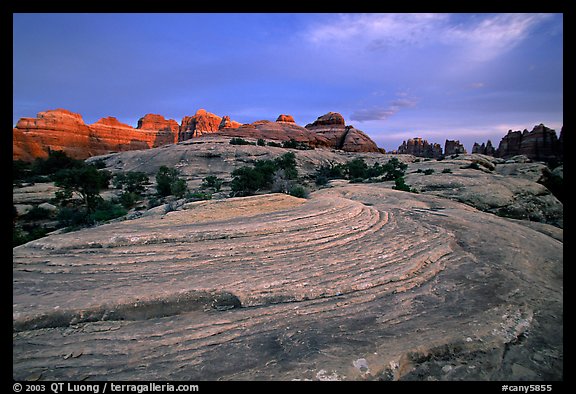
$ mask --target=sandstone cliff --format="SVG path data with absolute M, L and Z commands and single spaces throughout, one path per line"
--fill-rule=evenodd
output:
M 397 151 L 400 154 L 411 154 L 418 157 L 433 158 L 438 158 L 442 156 L 442 147 L 437 143 L 430 143 L 426 140 L 419 137 L 415 138 L 409 139 L 407 141 L 403 141 L 402 145 L 400 145 Z
M 232 120 L 227 116 L 221 117 L 200 108 L 193 116 L 184 116 L 180 125 L 174 120 L 155 114 L 148 114 L 139 119 L 137 128 L 120 122 L 114 117 L 103 118 L 91 125 L 86 125 L 80 115 L 63 109 L 40 112 L 36 118 L 22 118 L 13 130 L 13 159 L 31 161 L 38 157 L 47 157 L 49 150 L 63 150 L 71 157 L 82 159 L 97 155 L 118 151 L 152 148 L 200 137 L 207 134 L 218 133 L 224 136 L 273 140 L 281 142 L 291 140 L 308 144 L 312 147 L 328 147 L 353 152 L 382 152 L 367 134 L 351 126 L 347 126 L 342 115 L 332 112 L 320 117 L 314 122 L 304 127 L 297 125 L 291 115 L 280 114 L 275 122 L 264 120 L 245 125 Z
M 198 137 L 204 134 L 217 132 L 219 130 L 222 118 L 203 109 L 198 109 L 194 116 L 185 116 L 182 120 L 180 127 L 179 141 L 184 141 L 189 139 Z
M 271 140 L 279 142 L 293 140 L 307 144 L 312 147 L 330 146 L 330 142 L 326 138 L 292 122 L 280 121 L 273 122 L 266 120 L 262 120 L 243 125 L 237 128 L 228 128 L 220 130 L 219 135 L 232 137 L 251 138 L 261 138 L 267 140 Z
M 136 129 L 126 124 L 120 122 L 114 117 L 103 118 L 90 125 L 86 125 L 80 115 L 64 109 L 56 109 L 38 113 L 36 118 L 21 118 L 13 130 L 13 159 L 30 161 L 38 157 L 47 157 L 50 150 L 60 150 L 64 151 L 73 158 L 82 159 L 115 151 L 119 151 L 151 148 L 174 142 L 175 136 L 173 131 L 164 127 L 160 129 Z
M 446 139 L 445 143 L 444 154 L 446 155 L 463 154 L 467 154 L 466 150 L 459 140 L 450 140 Z
M 476 143 L 472 153 L 480 153 L 502 158 L 508 158 L 519 155 L 523 155 L 532 160 L 540 161 L 563 160 L 562 130 L 558 138 L 555 131 L 542 124 L 538 124 L 529 132 L 526 128 L 522 131 L 515 131 L 509 130 L 507 134 L 502 138 L 497 149 L 494 149 L 490 141 L 484 146 Z
M 346 126 L 344 118 L 340 113 L 330 112 L 322 116 L 312 123 L 305 126 L 305 128 L 317 134 L 322 136 L 328 140 L 331 147 L 345 151 L 358 152 L 382 152 L 370 137 L 360 130 L 355 129 L 353 126 Z
M 488 140 L 486 144 L 482 143 L 481 145 L 475 142 L 472 149 L 472 153 L 485 154 L 483 155 L 495 156 L 496 149 L 493 146 L 491 140 Z

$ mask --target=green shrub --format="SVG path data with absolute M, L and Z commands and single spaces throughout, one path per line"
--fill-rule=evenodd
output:
M 257 145 L 253 142 L 250 142 L 242 138 L 236 137 L 235 137 L 231 139 L 229 143 L 232 145 Z
M 291 187 L 288 193 L 292 196 L 300 198 L 306 198 L 308 197 L 308 193 L 304 187 L 300 185 L 295 185 Z
M 140 197 L 137 193 L 125 191 L 119 196 L 118 201 L 124 208 L 129 209 L 133 207 L 136 204 Z
M 174 182 L 171 183 L 170 188 L 171 194 L 178 198 L 182 198 L 188 190 L 187 185 L 185 180 L 181 178 L 177 178 Z
M 195 191 L 197 192 L 192 192 L 190 193 L 186 196 L 187 200 L 192 201 L 211 200 L 212 198 L 212 194 L 210 193 Z
M 231 184 L 232 196 L 245 196 L 253 194 L 257 191 L 266 186 L 265 175 L 254 167 L 240 167 L 232 172 L 233 178 Z
M 442 173 L 452 173 L 452 170 L 449 168 L 444 168 L 442 171 Z
M 361 158 L 356 158 L 347 162 L 345 170 L 348 179 L 358 179 L 356 178 L 365 179 L 369 176 L 367 174 L 368 170 L 368 166 L 365 161 Z
M 66 191 L 67 195 L 71 195 L 71 192 L 75 192 L 80 195 L 85 206 L 89 211 L 93 211 L 102 198 L 99 195 L 101 189 L 106 189 L 112 176 L 109 171 L 99 170 L 93 165 L 81 165 L 83 166 L 59 170 L 53 177 L 56 186 L 62 187 Z
M 26 213 L 27 214 L 22 215 L 22 219 L 29 221 L 33 221 L 49 219 L 52 215 L 52 211 L 36 206 L 34 206 L 31 210 Z
M 402 191 L 411 192 L 416 192 L 416 190 L 411 188 L 410 186 L 405 183 L 405 179 L 402 177 L 400 177 L 395 179 L 395 186 L 393 186 L 393 189 Z
M 282 147 L 282 145 L 283 144 L 279 143 L 273 141 L 269 141 L 267 144 L 268 146 L 277 147 Z
M 223 179 L 217 178 L 219 177 L 212 175 L 210 175 L 204 178 L 203 178 L 201 186 L 203 188 L 211 188 L 215 191 L 217 192 L 221 190 L 221 187 L 223 183 Z
M 468 165 L 460 168 L 465 169 L 471 168 L 470 169 L 480 170 L 480 167 L 478 163 L 477 162 L 473 162 Z
M 292 152 L 287 152 L 281 156 L 274 159 L 274 163 L 276 167 L 276 170 L 280 169 L 284 170 L 285 178 L 291 180 L 297 179 L 298 173 L 297 168 L 297 164 L 295 158 L 295 154 Z
M 70 157 L 63 151 L 49 151 L 47 159 L 38 158 L 33 162 L 31 170 L 34 175 L 45 175 L 54 174 L 61 170 L 82 167 L 87 165 L 81 160 L 74 159 Z
M 260 137 L 257 141 L 257 145 L 260 146 L 265 146 L 266 144 L 265 140 L 261 138 Z
M 434 173 L 436 171 L 433 169 L 426 169 L 423 171 L 424 175 L 430 175 Z
M 252 167 L 242 167 L 235 170 L 232 173 L 233 178 L 231 184 L 231 196 L 244 196 L 251 195 L 263 189 L 271 188 L 275 183 L 279 183 L 280 180 L 289 182 L 296 179 L 298 175 L 296 165 L 295 154 L 292 152 L 288 152 L 283 155 L 272 160 L 257 160 Z
M 104 222 L 126 215 L 127 211 L 125 208 L 118 204 L 113 203 L 109 201 L 102 200 L 94 212 L 91 213 L 88 217 L 88 224 L 93 224 L 97 223 Z
M 122 172 L 115 175 L 112 181 L 113 187 L 129 192 L 139 194 L 143 193 L 145 190 L 145 185 L 149 183 L 148 177 L 145 173 L 137 171 L 130 171 L 126 172 Z
M 166 166 L 161 166 L 158 171 L 156 175 L 156 187 L 158 195 L 163 197 L 173 195 L 179 198 L 183 197 L 187 190 L 187 185 L 185 180 L 179 177 L 179 173 L 177 169 L 173 168 L 169 168 Z

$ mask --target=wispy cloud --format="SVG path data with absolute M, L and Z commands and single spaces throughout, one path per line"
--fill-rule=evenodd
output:
M 351 114 L 350 119 L 354 121 L 360 121 L 358 122 L 377 120 L 385 120 L 396 114 L 402 109 L 416 106 L 418 100 L 414 98 L 399 94 L 400 97 L 392 101 L 387 106 L 381 107 L 373 106 L 369 108 L 364 108 L 356 110 Z
M 354 40 L 361 38 L 376 43 L 380 40 L 387 40 L 391 43 L 416 42 L 431 31 L 438 28 L 447 18 L 447 14 L 430 14 L 421 13 L 417 14 L 340 14 L 329 23 L 316 25 L 308 31 L 308 37 L 310 41 L 318 43 Z
M 425 13 L 413 14 L 349 14 L 339 15 L 330 22 L 313 26 L 306 33 L 307 40 L 315 44 L 328 45 L 332 44 L 347 48 L 357 47 L 359 42 L 363 43 L 363 49 L 375 51 L 407 46 L 444 45 L 458 49 L 471 60 L 480 61 L 490 60 L 509 50 L 526 38 L 533 27 L 548 18 L 551 14 L 483 14 L 471 16 L 458 14 L 429 14 Z

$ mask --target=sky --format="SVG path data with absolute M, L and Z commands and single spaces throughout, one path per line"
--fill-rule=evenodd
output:
M 22 117 L 35 117 L 38 112 L 59 108 L 79 113 L 88 125 L 108 115 L 135 127 L 139 118 L 148 113 L 159 114 L 177 121 L 202 109 L 244 123 L 265 119 L 274 121 L 279 114 L 291 114 L 302 127 L 330 111 L 341 113 L 348 124 L 367 133 L 381 147 L 392 151 L 408 138 L 419 137 L 444 145 L 445 139 L 459 139 L 470 152 L 473 143 L 491 141 L 496 146 L 508 130 L 530 130 L 541 122 L 559 133 L 563 123 L 563 14 L 418 14 L 252 13 L 181 14 L 155 13 L 17 14 L 13 15 L 13 125 Z

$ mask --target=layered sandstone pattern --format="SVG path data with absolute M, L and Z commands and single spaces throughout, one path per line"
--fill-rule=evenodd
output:
M 13 271 L 13 367 L 15 379 L 68 380 L 113 379 L 187 380 L 284 379 L 340 380 L 345 379 L 420 379 L 423 373 L 436 379 L 562 379 L 562 253 L 561 230 L 543 224 L 538 230 L 437 197 L 400 192 L 378 185 L 337 184 L 313 194 L 309 201 L 279 194 L 187 204 L 185 209 L 48 237 L 14 248 Z

